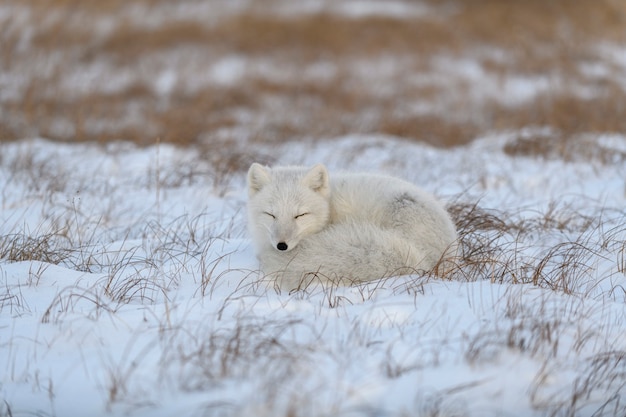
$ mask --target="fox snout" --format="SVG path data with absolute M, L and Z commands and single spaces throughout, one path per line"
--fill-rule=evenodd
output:
M 293 234 L 287 235 L 283 233 L 274 233 L 272 237 L 270 238 L 270 242 L 272 242 L 272 246 L 277 250 L 283 252 L 287 252 L 291 250 L 297 246 L 299 239 L 295 236 Z
M 278 220 L 274 224 L 271 230 L 270 240 L 274 248 L 279 251 L 284 252 L 290 251 L 296 247 L 299 241 L 299 236 L 300 232 L 298 226 L 295 221 L 286 222 Z
M 273 245 L 275 249 L 282 252 L 286 252 L 291 250 L 297 246 L 298 240 L 296 239 L 291 239 L 279 238 L 277 239 L 273 239 Z

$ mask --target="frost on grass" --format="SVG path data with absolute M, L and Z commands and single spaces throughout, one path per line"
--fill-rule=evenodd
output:
M 215 181 L 213 165 L 200 163 L 203 149 L 80 145 L 67 146 L 38 141 L 3 145 L 2 169 L 3 191 L 0 249 L 0 366 L 2 370 L 0 415 L 69 415 L 79 409 L 83 414 L 277 416 L 424 416 L 505 415 L 513 411 L 538 416 L 622 415 L 626 412 L 623 394 L 626 385 L 624 327 L 626 227 L 621 166 L 596 165 L 508 156 L 504 140 L 489 139 L 457 150 L 438 150 L 389 138 L 352 136 L 317 145 L 287 144 L 273 151 L 284 162 L 311 164 L 325 159 L 331 170 L 347 168 L 391 171 L 445 197 L 459 231 L 461 251 L 445 278 L 425 273 L 344 287 L 315 282 L 298 292 L 281 293 L 263 283 L 245 229 L 245 170 L 222 171 L 223 181 Z M 73 175 L 59 175 L 53 185 L 37 186 L 27 171 L 52 169 L 37 162 L 53 158 L 65 161 L 57 167 Z

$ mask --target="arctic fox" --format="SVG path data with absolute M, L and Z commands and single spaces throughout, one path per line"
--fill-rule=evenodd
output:
M 248 192 L 248 224 L 262 272 L 281 289 L 290 290 L 304 287 L 314 280 L 330 281 L 342 284 L 374 280 L 379 278 L 413 273 L 419 270 L 430 270 L 439 264 L 443 257 L 453 256 L 456 252 L 457 234 L 454 225 L 444 207 L 431 195 L 411 184 L 396 178 L 378 175 L 341 173 L 330 178 L 324 165 L 318 164 L 309 169 L 302 167 L 266 167 L 254 162 L 249 169 L 247 178 Z

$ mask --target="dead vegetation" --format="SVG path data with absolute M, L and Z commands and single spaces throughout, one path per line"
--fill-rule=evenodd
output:
M 568 207 L 551 206 L 545 213 L 514 213 L 482 208 L 477 204 L 458 203 L 450 206 L 449 210 L 456 221 L 461 244 L 459 258 L 456 262 L 456 267 L 447 276 L 452 279 L 475 281 L 487 278 L 496 283 L 531 284 L 564 293 L 585 296 L 595 293 L 597 282 L 597 263 L 610 259 L 615 262 L 615 270 L 619 272 L 623 267 L 619 256 L 613 260 L 613 253 L 619 253 L 624 243 L 619 236 L 624 230 L 624 214 L 619 212 L 590 217 Z M 624 294 L 618 288 L 617 292 L 609 291 L 620 300 Z
M 100 323 L 114 323 L 114 328 L 128 331 L 123 338 L 104 328 L 102 335 L 113 338 L 118 354 L 102 353 L 103 378 L 98 385 L 107 411 L 131 413 L 161 407 L 163 392 L 202 397 L 198 410 L 209 415 L 257 415 L 300 416 L 319 415 L 321 405 L 332 415 L 372 414 L 380 416 L 470 414 L 479 407 L 473 400 L 488 397 L 482 386 L 493 383 L 494 368 L 507 369 L 507 360 L 528 361 L 529 384 L 521 396 L 533 409 L 546 415 L 623 415 L 625 410 L 620 395 L 624 388 L 624 353 L 618 340 L 613 338 L 624 318 L 620 308 L 626 297 L 621 284 L 625 270 L 624 210 L 606 208 L 584 211 L 563 202 L 550 205 L 542 211 L 531 208 L 493 209 L 463 194 L 448 207 L 460 231 L 461 255 L 445 279 L 417 270 L 413 276 L 394 277 L 347 288 L 334 285 L 313 285 L 294 294 L 277 294 L 260 281 L 256 272 L 242 269 L 229 257 L 237 251 L 226 242 L 244 233 L 231 224 L 216 230 L 215 211 L 160 220 L 140 211 L 119 230 L 111 231 L 106 221 L 93 221 L 77 202 L 63 203 L 56 218 L 50 207 L 43 209 L 42 220 L 50 220 L 52 226 L 29 231 L 18 224 L 0 242 L 0 259 L 7 262 L 31 262 L 27 281 L 0 283 L 0 314 L 33 315 L 48 329 L 62 326 L 83 350 L 93 331 Z M 402 395 L 415 396 L 403 410 L 352 396 L 361 386 L 353 381 L 373 378 L 383 386 L 407 387 L 406 382 L 445 370 L 451 361 L 470 376 L 470 380 L 425 392 L 420 385 Z M 164 151 L 154 168 L 140 170 L 132 180 L 136 191 L 147 188 L 156 193 L 197 186 L 197 180 L 213 162 L 199 163 L 217 149 L 208 149 L 183 158 L 191 168 L 181 171 L 178 158 L 167 159 Z M 38 189 L 27 172 L 48 172 L 51 168 L 33 154 L 17 153 L 2 156 L 15 175 L 6 182 L 27 192 L 40 191 L 47 202 L 58 188 L 65 195 L 73 188 L 63 176 L 54 186 Z M 468 313 L 445 307 L 455 288 L 462 288 L 461 305 L 481 281 L 491 288 L 493 299 L 479 302 L 472 326 L 456 327 L 454 314 Z M 117 217 L 112 210 L 127 197 L 122 190 L 110 205 L 97 204 L 104 219 Z M 29 305 L 29 290 L 48 291 L 48 305 Z M 239 177 L 229 166 L 240 164 L 235 156 L 218 170 L 223 181 Z M 17 405 L 6 402 L 0 413 L 17 415 Z M 410 315 L 396 317 L 393 311 L 408 302 Z M 427 303 L 442 300 L 440 319 Z M 446 296 L 428 294 L 439 285 L 445 287 Z M 91 184 L 86 193 L 101 194 L 98 184 Z M 227 215 L 242 223 L 236 206 Z M 458 287 L 446 279 L 468 284 Z M 58 383 L 50 377 L 51 392 Z M 607 269 L 618 278 L 613 283 Z M 321 402 L 320 391 L 328 398 Z M 365 370 L 362 357 L 368 358 Z M 589 208 L 591 201 L 579 206 Z
M 220 11 L 216 17 L 182 11 L 169 19 L 168 1 L 8 0 L 0 17 L 0 68 L 8 81 L 0 81 L 0 141 L 40 136 L 65 142 L 127 140 L 138 144 L 169 143 L 198 146 L 200 156 L 175 172 L 154 168 L 147 183 L 159 199 L 159 190 L 192 183 L 207 175 L 216 190 L 225 190 L 234 173 L 248 167 L 253 158 L 244 146 L 249 143 L 322 138 L 351 133 L 386 133 L 442 146 L 457 146 L 493 131 L 514 131 L 504 150 L 511 155 L 596 161 L 607 164 L 624 164 L 626 153 L 604 147 L 597 136 L 626 131 L 623 65 L 604 50 L 624 42 L 625 6 L 618 0 L 578 1 L 569 0 L 509 2 L 495 0 L 425 1 L 433 13 L 415 16 L 348 16 L 328 10 L 311 13 L 273 13 L 285 4 L 267 1 L 265 8 Z M 623 209 L 594 218 L 569 207 L 555 206 L 542 213 L 503 211 L 464 201 L 449 206 L 461 236 L 461 257 L 447 279 L 510 284 L 511 291 L 545 288 L 573 300 L 567 311 L 551 309 L 552 304 L 542 299 L 525 305 L 508 295 L 496 328 L 481 327 L 467 337 L 463 360 L 470 365 L 494 361 L 505 352 L 519 352 L 526 358 L 545 361 L 528 392 L 532 406 L 548 415 L 580 415 L 590 409 L 598 415 L 623 415 L 624 355 L 606 335 L 612 333 L 579 301 L 595 295 L 599 263 L 611 263 L 615 274 L 626 274 Z M 217 318 L 260 288 L 259 283 L 234 285 L 231 296 L 217 300 L 213 296 L 228 277 L 228 253 L 215 254 L 221 240 L 240 231 L 212 231 L 198 218 L 181 217 L 168 224 L 141 220 L 141 230 L 108 230 L 107 218 L 118 214 L 111 211 L 94 223 L 70 204 L 63 217 L 51 220 L 52 227 L 29 231 L 17 225 L 0 238 L 0 259 L 10 262 L 29 261 L 102 275 L 96 281 L 60 289 L 39 319 L 53 325 L 76 313 L 96 321 L 100 315 L 113 315 L 126 304 L 169 304 L 168 292 L 185 278 L 192 281 Z M 250 380 L 253 373 L 268 375 L 259 394 L 270 399 L 270 410 L 291 416 L 313 414 L 315 396 L 294 392 L 285 396 L 276 388 L 315 363 L 330 363 L 342 370 L 345 350 L 378 354 L 384 345 L 378 332 L 361 328 L 355 318 L 353 332 L 337 346 L 320 346 L 328 335 L 297 320 L 243 317 L 230 324 L 170 322 L 169 310 L 160 320 L 155 342 L 145 349 L 163 353 L 154 368 L 159 378 L 169 375 L 182 391 L 214 393 L 221 384 Z M 432 277 L 427 274 L 358 287 L 351 298 L 334 285 L 293 295 L 296 301 L 317 299 L 319 311 L 339 312 L 355 303 L 372 299 L 378 290 L 420 295 Z M 13 173 L 8 185 L 21 184 L 29 191 L 69 190 L 70 177 L 52 163 L 25 153 L 12 161 L 0 154 Z M 151 358 L 143 351 L 136 355 L 128 353 L 110 366 L 108 379 L 102 382 L 110 407 L 125 402 L 136 408 L 148 406 L 132 387 L 142 386 L 138 370 Z M 421 415 L 464 414 L 464 403 L 455 402 L 455 394 L 472 386 L 416 398 Z M 402 378 L 428 366 L 440 366 L 436 355 L 404 362 L 389 354 L 379 362 L 387 379 Z M 0 313 L 14 315 L 32 313 L 20 286 L 0 286 Z M 548 79 L 548 87 L 514 104 L 505 99 L 508 82 Z M 240 408 L 234 401 L 207 398 L 206 415 L 221 415 Z M 106 249 L 103 244 L 126 235 L 141 236 L 153 245 L 148 250 L 137 242 L 121 249 Z M 622 303 L 626 298 L 625 288 L 616 284 L 602 295 Z M 553 377 L 571 381 L 555 396 L 551 390 Z M 559 349 L 578 359 L 563 372 Z M 475 85 L 490 79 L 497 88 L 490 95 Z M 469 61 L 479 76 L 455 71 Z M 234 271 L 245 283 L 255 279 L 252 271 Z M 0 405 L 0 415 L 17 415 L 6 401 Z M 45 270 L 33 270 L 30 278 L 36 287 Z M 386 410 L 367 410 L 371 415 L 393 415 Z M 355 413 L 336 406 L 336 415 Z M 425 349 L 418 338 L 414 350 Z
M 155 0 L 101 2 L 64 0 L 11 1 L 4 6 L 0 52 L 6 77 L 16 80 L 0 98 L 0 140 L 39 136 L 64 141 L 96 141 L 127 140 L 147 145 L 160 141 L 181 144 L 197 144 L 225 137 L 264 142 L 330 137 L 350 133 L 386 133 L 443 146 L 455 146 L 494 131 L 515 131 L 527 126 L 549 127 L 554 133 L 548 140 L 534 141 L 522 138 L 507 149 L 512 153 L 540 155 L 563 152 L 570 159 L 570 144 L 579 135 L 625 132 L 626 95 L 623 63 L 616 57 L 617 45 L 625 43 L 626 8 L 618 0 L 504 2 L 492 0 L 421 2 L 428 12 L 404 16 L 367 14 L 354 16 L 336 11 L 341 4 L 325 3 L 315 12 L 285 11 L 287 4 L 280 1 L 264 2 L 264 6 L 228 7 L 212 1 L 204 5 L 189 1 L 176 6 Z M 525 89 L 526 99 L 509 101 L 517 88 Z M 574 151 L 584 157 L 593 145 Z M 470 74 L 462 72 L 469 62 Z

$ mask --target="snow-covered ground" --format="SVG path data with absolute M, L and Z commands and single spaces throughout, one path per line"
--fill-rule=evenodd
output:
M 618 2 L 470 2 L 338 0 L 130 1 L 90 2 L 9 0 L 0 9 L 0 416 L 260 416 L 283 417 L 354 416 L 626 416 L 626 139 L 623 113 L 626 87 L 626 52 Z M 457 267 L 445 280 L 429 274 L 397 277 L 350 287 L 310 287 L 301 292 L 281 293 L 263 284 L 246 229 L 245 170 L 252 161 L 282 164 L 326 164 L 330 170 L 381 172 L 406 179 L 443 198 L 457 224 L 463 252 Z
M 0 144 L 0 415 L 82 416 L 113 415 L 146 416 L 574 416 L 626 415 L 626 165 L 622 159 L 585 161 L 513 156 L 504 151 L 511 138 L 499 133 L 460 147 L 442 150 L 388 136 L 354 135 L 313 142 L 247 146 L 246 153 L 284 164 L 326 163 L 331 173 L 341 169 L 385 172 L 410 180 L 447 201 L 463 238 L 464 258 L 449 281 L 427 276 L 400 277 L 348 288 L 310 288 L 303 292 L 280 293 L 259 283 L 258 266 L 245 229 L 245 170 L 227 171 L 198 149 L 157 145 L 143 149 L 119 142 L 107 145 L 61 144 L 39 139 Z M 597 145 L 623 156 L 626 137 L 617 135 L 594 138 Z

